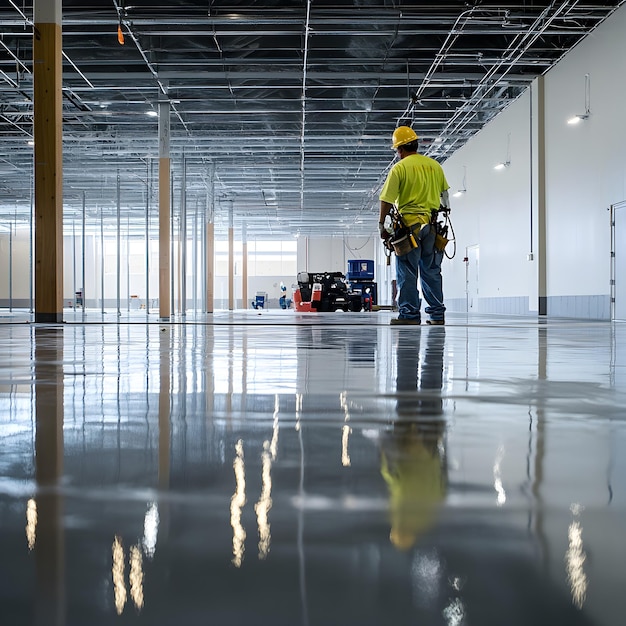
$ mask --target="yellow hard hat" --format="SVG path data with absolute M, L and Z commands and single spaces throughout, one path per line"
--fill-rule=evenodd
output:
M 393 134 L 392 139 L 393 144 L 391 149 L 395 150 L 399 147 L 406 144 L 417 140 L 418 137 L 413 129 L 407 126 L 401 126 L 396 128 Z

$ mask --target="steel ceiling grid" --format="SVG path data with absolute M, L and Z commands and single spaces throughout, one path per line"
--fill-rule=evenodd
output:
M 145 203 L 146 190 L 133 182 L 144 178 L 158 152 L 156 120 L 145 113 L 167 94 L 172 103 L 172 145 L 175 212 L 178 204 L 183 152 L 187 165 L 188 201 L 192 207 L 206 202 L 209 163 L 216 164 L 216 198 L 233 198 L 236 226 L 245 222 L 254 232 L 327 236 L 344 233 L 369 235 L 382 173 L 390 163 L 389 136 L 397 123 L 412 123 L 422 139 L 422 148 L 440 161 L 448 157 L 619 5 L 615 2 L 520 2 L 502 6 L 447 1 L 434 4 L 358 0 L 342 1 L 171 1 L 63 0 L 64 91 L 64 175 L 67 221 L 82 210 L 81 191 L 90 205 L 114 198 L 118 170 L 124 182 L 124 207 L 134 220 Z M 0 8 L 0 171 L 15 183 L 0 190 L 0 212 L 14 219 L 16 212 L 28 219 L 33 150 L 26 141 L 32 133 L 32 2 L 11 0 Z M 218 201 L 217 234 L 226 228 Z M 116 31 L 121 22 L 126 44 L 119 45 Z

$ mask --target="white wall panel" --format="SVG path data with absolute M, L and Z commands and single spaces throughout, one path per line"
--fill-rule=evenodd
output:
M 619 79 L 626 57 L 626 9 L 625 5 L 545 75 L 546 208 L 547 216 L 547 298 L 597 296 L 608 297 L 610 290 L 610 229 L 608 206 L 626 198 L 626 119 L 623 112 L 626 95 L 626 82 Z M 445 299 L 465 298 L 465 272 L 463 258 L 466 245 L 480 244 L 481 253 L 480 293 L 484 297 L 528 296 L 530 311 L 537 309 L 537 177 L 531 183 L 530 170 L 536 168 L 537 145 L 536 128 L 532 140 L 532 164 L 530 135 L 531 119 L 530 95 L 527 91 L 443 164 L 453 192 L 462 187 L 465 170 L 467 193 L 451 201 L 458 248 L 456 259 L 444 263 Z M 576 126 L 567 125 L 567 118 L 586 111 L 585 74 L 589 74 L 589 101 L 591 113 L 589 119 Z M 510 168 L 496 173 L 492 166 L 505 157 L 507 135 L 511 133 Z M 530 213 L 531 195 L 533 199 L 533 261 L 526 260 L 531 248 Z M 536 126 L 537 105 L 532 106 L 532 124 Z
M 457 239 L 457 254 L 453 260 L 446 260 L 444 266 L 445 298 L 465 298 L 465 265 L 463 261 L 466 247 L 479 244 L 481 252 L 480 294 L 484 297 L 514 297 L 527 295 L 529 275 L 536 273 L 533 264 L 526 259 L 531 247 L 530 203 L 530 93 L 526 93 L 504 111 L 454 155 L 444 163 L 444 168 L 453 193 L 462 186 L 465 172 L 466 193 L 458 198 L 452 198 L 452 217 Z M 510 165 L 503 170 L 495 171 L 494 166 L 510 157 Z

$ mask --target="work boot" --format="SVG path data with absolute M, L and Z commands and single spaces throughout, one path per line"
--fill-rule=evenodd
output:
M 425 322 L 429 325 L 445 325 L 445 319 L 436 320 L 430 319 Z
M 420 325 L 420 321 L 419 319 L 409 318 L 394 318 L 390 320 L 390 324 L 393 325 Z

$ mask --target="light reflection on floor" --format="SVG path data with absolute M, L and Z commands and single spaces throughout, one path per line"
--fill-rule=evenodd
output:
M 450 315 L 447 327 L 389 327 L 390 313 L 306 315 L 267 311 L 214 314 L 162 324 L 138 315 L 121 316 L 115 325 L 96 315 L 70 314 L 63 325 L 41 326 L 14 317 L 0 323 L 0 582 L 0 605 L 7 624 L 238 624 L 305 625 L 434 624 L 455 625 L 616 624 L 624 622 L 626 487 L 626 326 L 604 322 Z

